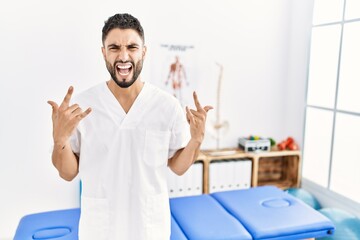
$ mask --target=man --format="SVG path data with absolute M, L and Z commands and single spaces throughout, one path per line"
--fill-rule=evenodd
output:
M 202 107 L 195 92 L 193 96 L 197 110 L 186 108 L 186 118 L 176 98 L 147 83 L 142 82 L 140 75 L 147 48 L 144 44 L 144 32 L 138 20 L 129 14 L 117 14 L 106 20 L 102 33 L 102 53 L 111 79 L 82 93 L 70 104 L 73 89 L 71 86 L 60 106 L 52 101 L 47 102 L 54 108 L 52 114 L 54 146 L 52 161 L 63 179 L 70 181 L 79 174 L 83 184 L 81 204 L 81 214 L 79 226 L 79 240 L 103 239 L 118 240 L 168 240 L 170 236 L 170 214 L 166 180 L 167 166 L 178 175 L 183 174 L 191 165 L 197 157 L 200 146 L 203 140 L 206 116 L 210 106 Z M 188 137 L 188 122 L 190 126 L 190 141 Z M 90 107 L 83 111 L 80 106 Z

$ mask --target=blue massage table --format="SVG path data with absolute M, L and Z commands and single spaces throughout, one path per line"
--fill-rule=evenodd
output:
M 171 216 L 171 240 L 262 240 L 266 239 L 273 240 L 285 240 L 315 238 L 330 236 L 334 233 L 334 225 L 330 220 L 298 199 L 275 187 L 267 186 L 240 190 L 221 192 L 206 195 L 170 198 Z M 18 226 L 14 240 L 52 239 L 57 240 L 77 240 L 77 230 L 80 213 L 80 209 L 69 209 L 28 215 L 22 218 Z
M 25 216 L 21 219 L 15 234 L 14 240 L 54 239 L 59 240 L 73 240 L 78 239 L 78 225 L 80 214 L 80 208 L 75 208 L 77 209 L 72 209 L 55 211 L 33 214 Z

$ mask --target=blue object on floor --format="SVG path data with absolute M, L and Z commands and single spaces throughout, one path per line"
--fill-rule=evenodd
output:
M 317 199 L 311 194 L 307 191 L 303 189 L 299 188 L 290 188 L 284 191 L 286 192 L 299 199 L 300 199 L 313 208 L 317 210 L 318 210 L 322 207 L 321 206 Z
M 62 210 L 39 213 L 28 215 L 21 219 L 15 235 L 14 240 L 54 239 L 59 240 L 74 240 L 78 239 L 78 225 L 80 214 L 80 208 L 74 209 Z
M 254 239 L 268 239 L 277 240 L 284 239 L 288 240 L 293 239 L 302 239 L 327 236 L 332 235 L 334 231 L 334 226 L 331 221 L 307 205 L 281 190 L 272 186 L 265 186 L 244 190 L 221 192 L 211 194 L 228 212 L 236 217 L 246 228 L 250 232 Z
M 324 208 L 319 210 L 320 214 L 321 213 L 330 219 L 334 224 L 336 228 L 336 231 L 334 235 L 330 237 L 322 238 L 320 239 L 323 240 L 351 240 L 356 239 L 356 240 L 360 239 L 360 219 L 353 215 L 349 213 L 339 209 L 331 208 Z

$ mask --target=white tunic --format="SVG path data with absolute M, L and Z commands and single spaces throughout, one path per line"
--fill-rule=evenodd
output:
M 92 111 L 86 118 L 82 120 L 71 138 L 71 145 L 74 152 L 80 156 L 79 169 L 79 175 L 83 184 L 81 200 L 81 214 L 79 226 L 79 240 L 170 240 L 170 213 L 166 179 L 167 163 L 168 159 L 172 157 L 178 149 L 185 147 L 189 139 L 189 129 L 184 112 L 179 103 L 175 98 L 150 84 L 146 83 L 129 111 L 125 113 L 122 107 L 104 82 L 78 95 L 73 102 L 78 104 L 84 109 L 91 107 Z

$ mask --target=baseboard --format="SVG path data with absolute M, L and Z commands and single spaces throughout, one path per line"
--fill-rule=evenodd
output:
M 302 179 L 301 187 L 309 192 L 314 196 L 315 196 L 320 203 L 323 208 L 328 207 L 334 208 L 338 208 L 353 214 L 360 218 L 360 203 L 354 201 L 341 195 L 321 186 L 307 179 Z

